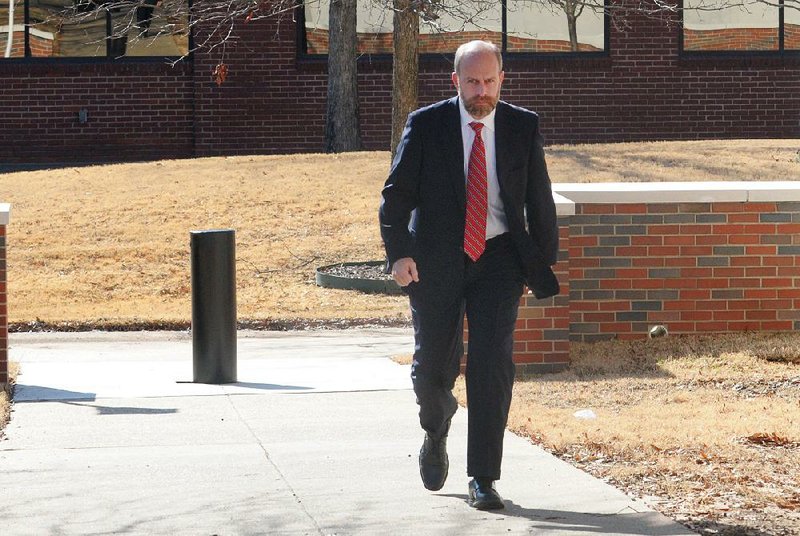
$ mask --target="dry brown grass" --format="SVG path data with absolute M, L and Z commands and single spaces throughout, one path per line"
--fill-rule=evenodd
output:
M 800 178 L 800 140 L 705 140 L 707 141 L 628 143 L 591 145 L 557 146 L 548 149 L 548 161 L 555 182 L 596 182 L 711 181 L 731 180 L 736 181 L 755 181 L 796 180 Z
M 9 312 L 11 322 L 69 322 L 108 326 L 120 324 L 188 322 L 190 315 L 189 230 L 233 227 L 237 234 L 237 292 L 239 317 L 246 320 L 368 318 L 407 319 L 407 304 L 402 297 L 371 296 L 316 287 L 313 278 L 316 265 L 383 258 L 377 224 L 377 207 L 390 156 L 385 152 L 339 155 L 260 156 L 180 160 L 0 174 L 0 201 L 12 203 L 12 218 L 8 236 Z M 795 140 L 749 140 L 566 146 L 548 147 L 549 166 L 554 181 L 665 180 L 790 180 L 800 176 L 799 143 Z
M 508 427 L 566 460 L 634 495 L 646 498 L 656 509 L 702 533 L 784 535 L 800 535 L 800 353 L 800 334 L 747 334 L 673 338 L 574 345 L 570 371 L 517 382 Z M 591 408 L 597 419 L 576 419 L 575 412 Z M 459 386 L 460 399 L 464 400 L 463 385 Z
M 79 168 L 0 175 L 1 199 L 12 204 L 12 218 L 8 236 L 9 309 L 11 322 L 47 321 L 86 321 L 104 323 L 187 321 L 191 315 L 189 231 L 230 227 L 236 229 L 238 314 L 242 319 L 392 317 L 403 316 L 407 307 L 398 297 L 374 296 L 318 288 L 314 283 L 314 267 L 342 261 L 381 259 L 382 251 L 377 230 L 377 206 L 387 163 L 385 154 L 360 153 L 343 156 L 307 155 L 300 156 L 215 158 Z

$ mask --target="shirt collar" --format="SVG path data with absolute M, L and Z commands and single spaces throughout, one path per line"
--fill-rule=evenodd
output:
M 474 119 L 467 111 L 464 106 L 462 99 L 458 98 L 462 130 L 464 128 L 472 128 L 468 126 L 470 122 L 478 121 L 484 124 L 484 128 L 486 128 L 490 131 L 494 132 L 495 128 L 495 118 L 496 106 L 489 115 L 480 120 Z

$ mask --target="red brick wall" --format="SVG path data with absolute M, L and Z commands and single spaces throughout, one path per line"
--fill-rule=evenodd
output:
M 6 246 L 6 225 L 0 225 L 0 390 L 2 390 L 4 385 L 8 382 L 9 378 L 8 373 L 8 326 L 7 303 Z
M 34 60 L 7 62 L 0 60 L 0 73 L 3 97 L 0 101 L 0 115 L 5 121 L 0 133 L 0 162 L 60 162 L 125 160 L 190 156 L 193 152 L 194 123 L 192 119 L 193 103 L 191 66 L 186 64 L 173 67 L 160 62 L 119 64 L 85 62 L 67 63 Z M 88 112 L 88 122 L 81 124 L 77 116 L 82 108 Z
M 800 326 L 800 289 L 800 202 L 730 203 L 613 204 L 578 205 L 570 229 L 571 336 L 573 340 L 587 341 L 611 338 L 641 338 L 653 324 L 667 324 L 671 333 L 793 330 Z
M 36 35 L 30 35 L 29 39 L 31 52 L 32 56 L 37 57 L 49 57 L 53 55 L 53 47 L 54 43 L 53 40 L 35 36 Z
M 503 36 L 500 32 L 482 31 L 465 32 L 454 33 L 424 34 L 419 35 L 419 53 L 452 53 L 463 42 L 477 39 L 490 41 L 499 45 Z M 507 47 L 509 51 L 520 52 L 571 52 L 570 41 L 533 39 L 509 36 L 507 40 Z M 362 33 L 357 36 L 359 54 L 392 54 L 393 35 L 389 33 Z M 327 54 L 328 48 L 328 30 L 320 28 L 307 31 L 306 35 L 307 45 L 308 54 Z M 591 45 L 581 43 L 578 49 L 582 51 L 596 51 L 601 50 Z
M 520 305 L 518 322 L 515 334 L 515 350 L 514 359 L 520 371 L 524 373 L 561 370 L 569 361 L 570 302 L 569 254 L 571 240 L 569 223 L 571 216 L 559 217 L 560 241 L 559 261 L 554 270 L 560 282 L 561 290 L 560 295 L 540 301 L 531 295 L 525 295 Z
M 758 50 L 778 50 L 778 39 L 777 28 L 741 28 L 739 29 L 702 30 L 684 29 L 684 49 L 690 51 L 725 51 Z M 784 46 L 786 50 L 800 50 L 800 25 L 786 23 L 784 27 Z
M 14 31 L 10 57 L 12 58 L 16 58 L 24 56 L 24 33 L 20 31 Z M 7 43 L 7 33 L 3 31 L 0 35 L 0 61 L 2 58 L 2 54 L 4 54 Z M 7 20 L 3 20 L 1 24 L 7 24 Z
M 298 57 L 295 24 L 287 18 L 280 22 L 260 21 L 240 26 L 239 39 L 227 47 L 224 58 L 229 67 L 228 81 L 221 87 L 214 85 L 211 74 L 222 49 L 194 55 L 194 60 L 174 67 L 159 62 L 116 64 L 86 62 L 66 63 L 49 60 L 0 61 L 4 97 L 0 103 L 0 117 L 4 117 L 4 129 L 0 130 L 0 162 L 88 161 L 230 154 L 322 151 L 325 119 L 326 69 L 324 60 Z M 643 17 L 630 17 L 624 29 L 611 25 L 609 55 L 575 57 L 507 56 L 503 98 L 539 112 L 547 143 L 623 141 L 661 139 L 800 137 L 800 58 L 748 56 L 701 58 L 679 55 L 680 25 Z M 363 57 L 359 61 L 361 120 L 365 149 L 388 149 L 390 130 L 391 60 Z M 426 104 L 452 95 L 450 60 L 439 54 L 420 60 L 420 104 Z M 89 110 L 89 124 L 79 125 L 76 112 L 83 107 Z
M 784 29 L 784 45 L 786 50 L 791 50 L 796 51 L 800 50 L 800 25 L 794 24 L 790 24 L 786 23 Z
M 574 215 L 560 217 L 561 247 L 557 272 L 563 291 L 557 298 L 539 301 L 529 296 L 520 307 L 516 336 L 515 363 L 525 372 L 553 371 L 569 364 L 569 342 L 646 338 L 650 326 L 665 324 L 672 335 L 749 331 L 792 331 L 800 329 L 800 189 L 784 193 L 770 193 L 769 186 L 759 188 L 760 195 L 752 195 L 739 188 L 719 183 L 719 201 L 689 202 L 654 202 L 608 201 L 614 194 L 599 196 L 603 185 L 589 193 L 571 185 L 554 185 L 563 196 L 576 199 Z M 650 184 L 640 197 L 657 200 L 675 194 Z M 781 201 L 731 201 L 736 198 L 755 199 L 790 199 Z M 701 198 L 690 191 L 684 198 Z
M 777 28 L 740 28 L 709 30 L 696 30 L 684 29 L 684 49 L 688 51 L 732 51 L 755 50 L 778 50 L 778 32 Z

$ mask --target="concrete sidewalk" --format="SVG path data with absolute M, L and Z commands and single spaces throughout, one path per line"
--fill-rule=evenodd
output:
M 668 536 L 694 534 L 602 482 L 549 455 L 522 439 L 507 433 L 503 478 L 497 488 L 507 500 L 507 509 L 491 513 L 474 511 L 466 503 L 465 445 L 466 411 L 460 408 L 453 422 L 449 443 L 451 466 L 449 481 L 439 493 L 425 491 L 418 476 L 417 455 L 422 438 L 407 369 L 388 360 L 391 355 L 412 352 L 411 332 L 398 329 L 238 334 L 238 384 L 219 386 L 184 383 L 192 379 L 192 346 L 188 334 L 164 333 L 12 334 L 10 357 L 22 363 L 11 424 L 0 446 L 0 531 L 4 535 L 134 534 L 151 535 L 466 535 L 533 534 L 562 535 L 603 534 Z

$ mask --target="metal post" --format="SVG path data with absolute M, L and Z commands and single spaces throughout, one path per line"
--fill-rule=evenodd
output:
M 213 384 L 233 383 L 237 381 L 236 344 L 237 328 L 235 274 L 235 233 L 233 229 L 221 230 L 191 231 L 192 326 L 193 356 L 193 382 Z

